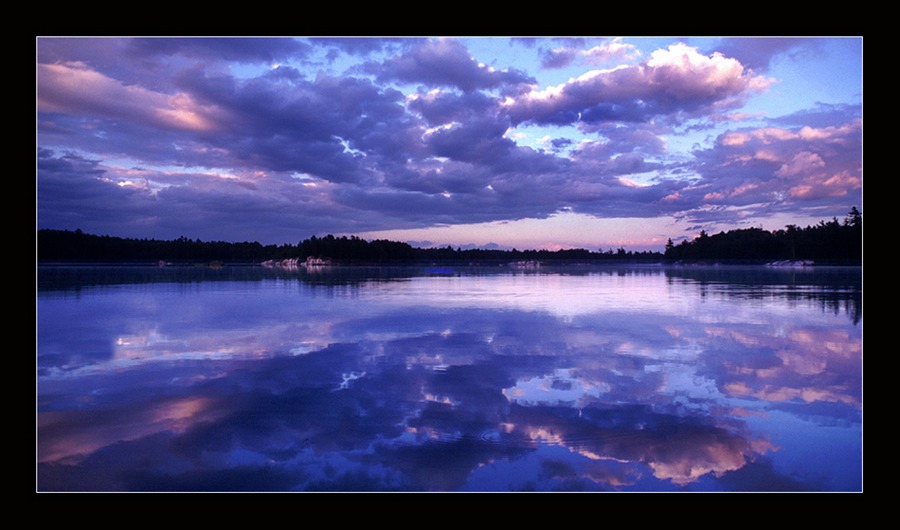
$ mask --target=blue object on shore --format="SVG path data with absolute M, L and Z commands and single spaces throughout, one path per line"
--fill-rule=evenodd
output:
M 425 274 L 436 275 L 451 275 L 455 274 L 454 268 L 444 267 L 431 267 L 425 269 Z

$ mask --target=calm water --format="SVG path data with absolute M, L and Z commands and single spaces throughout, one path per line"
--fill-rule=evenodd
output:
M 36 489 L 42 491 L 861 491 L 862 487 L 862 349 L 861 272 L 859 268 L 784 269 L 750 268 L 572 268 L 519 272 L 506 269 L 336 269 L 293 273 L 249 266 L 223 268 L 39 267 L 37 301 Z

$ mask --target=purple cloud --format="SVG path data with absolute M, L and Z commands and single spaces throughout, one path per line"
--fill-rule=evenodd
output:
M 541 64 L 543 68 L 554 69 L 563 68 L 579 62 L 594 65 L 607 65 L 615 61 L 630 61 L 639 57 L 640 53 L 633 45 L 623 43 L 621 38 L 606 40 L 599 45 L 589 48 L 585 48 L 585 39 L 565 39 L 563 46 L 542 51 Z
M 271 62 L 307 54 L 312 48 L 309 44 L 295 39 L 277 38 L 235 38 L 205 37 L 203 38 L 144 38 L 128 39 L 126 53 L 136 58 L 170 56 L 179 55 L 195 59 L 229 61 L 243 63 Z
M 828 211 L 836 201 L 848 205 L 860 204 L 862 185 L 862 123 L 860 119 L 848 116 L 848 121 L 829 126 L 771 127 L 730 131 L 720 135 L 712 148 L 695 153 L 697 160 L 696 170 L 702 177 L 695 185 L 680 191 L 677 202 L 684 201 L 693 208 L 703 205 L 712 206 L 717 218 L 722 219 L 725 207 L 741 206 L 743 217 L 752 212 L 758 215 L 780 211 L 807 211 L 811 215 L 818 211 Z
M 418 93 L 408 99 L 408 108 L 420 114 L 429 126 L 439 126 L 455 121 L 461 121 L 471 116 L 482 116 L 489 113 L 496 115 L 498 110 L 498 103 L 497 99 L 489 95 L 477 92 L 472 92 L 460 94 L 452 92 L 435 90 L 427 93 Z
M 738 60 L 748 68 L 760 71 L 768 69 L 770 63 L 775 56 L 786 55 L 798 58 L 812 53 L 816 53 L 822 41 L 818 39 L 786 37 L 769 37 L 756 39 L 736 38 L 723 39 L 716 44 L 716 51 Z
M 572 65 L 615 60 L 557 85 L 541 84 L 508 58 L 480 63 L 459 40 L 393 39 L 48 39 L 39 41 L 37 73 L 39 226 L 138 236 L 221 238 L 290 242 L 308 235 L 547 217 L 564 210 L 606 217 L 671 216 L 699 223 L 711 216 L 739 221 L 741 215 L 799 208 L 847 208 L 860 199 L 861 127 L 859 106 L 826 102 L 741 129 L 725 118 L 771 83 L 731 56 L 677 44 L 646 54 L 640 63 L 636 47 L 616 38 L 591 47 L 586 42 L 534 39 L 535 65 L 543 48 L 579 51 Z M 710 140 L 689 151 L 672 147 L 702 127 Z M 772 55 L 802 44 L 765 42 Z
M 377 65 L 370 65 L 370 71 L 377 72 L 379 80 L 422 84 L 433 87 L 451 86 L 467 92 L 476 90 L 501 88 L 508 85 L 533 82 L 533 78 L 524 72 L 512 69 L 504 70 L 497 70 L 476 60 L 460 42 L 450 39 L 427 40 L 408 52 Z
M 770 83 L 766 79 L 748 74 L 738 61 L 717 54 L 706 56 L 699 54 L 696 49 L 677 43 L 664 50 L 657 50 L 642 64 L 609 70 L 598 70 L 587 73 L 562 85 L 526 93 L 505 104 L 514 123 L 570 124 L 580 121 L 592 122 L 615 121 L 645 121 L 654 117 L 677 117 L 683 114 L 713 113 L 738 107 L 750 93 L 764 89 Z
M 562 68 L 571 65 L 578 57 L 578 50 L 571 48 L 553 48 L 555 49 L 543 51 L 541 61 L 541 65 L 543 68 L 554 69 Z

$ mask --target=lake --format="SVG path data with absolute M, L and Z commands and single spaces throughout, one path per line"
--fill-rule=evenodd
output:
M 507 267 L 332 267 L 293 271 L 248 265 L 223 267 L 41 266 L 37 270 L 36 437 L 36 491 L 263 492 L 784 492 L 856 492 L 862 490 L 862 273 L 859 267 L 571 266 L 518 270 Z

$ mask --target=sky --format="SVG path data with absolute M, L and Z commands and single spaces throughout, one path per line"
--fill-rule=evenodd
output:
M 36 227 L 135 238 L 296 244 L 312 236 L 343 235 L 408 242 L 421 247 L 662 250 L 666 243 L 741 228 L 781 229 L 790 224 L 805 226 L 845 216 L 853 205 L 862 210 L 862 37 L 853 37 L 326 37 L 214 37 L 74 38 L 49 36 L 36 38 Z

